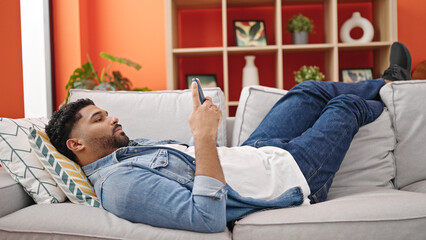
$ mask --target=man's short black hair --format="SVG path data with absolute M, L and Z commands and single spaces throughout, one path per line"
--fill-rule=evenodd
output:
M 95 105 L 93 101 L 89 99 L 81 99 L 67 104 L 53 114 L 47 125 L 45 129 L 46 133 L 54 147 L 61 153 L 70 159 L 76 162 L 76 155 L 72 151 L 67 148 L 66 142 L 69 138 L 69 136 L 75 124 L 83 116 L 78 112 L 85 107 L 91 105 Z

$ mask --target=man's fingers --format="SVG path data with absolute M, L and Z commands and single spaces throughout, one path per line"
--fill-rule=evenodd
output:
M 194 110 L 198 108 L 201 104 L 200 99 L 199 101 L 199 96 L 198 91 L 197 84 L 196 82 L 192 82 L 192 94 L 193 108 Z

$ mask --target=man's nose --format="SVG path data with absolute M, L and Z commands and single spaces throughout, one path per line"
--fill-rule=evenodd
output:
M 119 119 L 116 117 L 111 116 L 111 124 L 114 125 L 118 123 Z

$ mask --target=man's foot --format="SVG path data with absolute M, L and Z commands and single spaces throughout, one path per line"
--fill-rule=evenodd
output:
M 411 56 L 409 51 L 407 47 L 403 44 L 399 42 L 394 42 L 392 45 L 390 55 L 390 65 L 388 69 L 386 69 L 382 77 L 386 80 L 396 81 L 401 80 L 411 80 L 411 73 L 410 75 L 411 67 Z

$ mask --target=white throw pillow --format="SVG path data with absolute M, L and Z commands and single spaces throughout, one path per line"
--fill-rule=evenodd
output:
M 355 136 L 349 149 L 344 159 L 340 169 L 337 173 L 332 186 L 335 187 L 379 186 L 393 188 L 392 181 L 395 175 L 395 166 L 392 153 L 395 144 L 395 140 L 389 114 L 386 109 L 379 118 L 374 122 L 360 128 L 359 132 Z M 273 106 L 287 91 L 271 88 L 259 86 L 251 86 L 243 89 L 241 95 L 237 111 L 233 133 L 233 146 L 241 145 L 250 135 L 260 123 Z
M 109 115 L 118 117 L 124 131 L 131 139 L 140 138 L 146 138 L 156 140 L 174 139 L 184 143 L 188 143 L 192 136 L 188 122 L 188 119 L 193 107 L 192 102 L 191 90 L 181 90 L 159 91 L 144 92 L 126 91 L 94 91 L 77 89 L 73 89 L 70 94 L 69 101 L 72 102 L 82 98 L 90 98 L 99 107 L 108 111 Z M 218 130 L 217 142 L 221 146 L 226 146 L 226 117 L 224 96 L 220 88 L 208 88 L 203 89 L 205 96 L 211 97 L 214 104 L 216 104 L 222 112 L 222 122 Z
M 5 170 L 11 175 L 13 179 L 21 184 L 26 192 L 34 199 L 36 203 L 55 203 L 65 201 L 66 197 L 65 195 L 42 165 L 32 150 L 29 143 L 27 135 L 30 127 L 37 129 L 44 129 L 48 121 L 46 118 L 20 119 L 16 119 L 0 118 L 0 161 Z
M 426 80 L 416 80 L 414 81 L 396 81 L 386 85 L 381 89 L 380 94 L 384 102 L 389 109 L 393 126 L 395 131 L 396 141 L 397 142 L 394 153 L 397 171 L 395 182 L 397 188 L 399 189 L 416 182 L 426 180 L 426 150 L 424 146 L 426 139 L 426 110 L 425 106 L 426 98 Z

